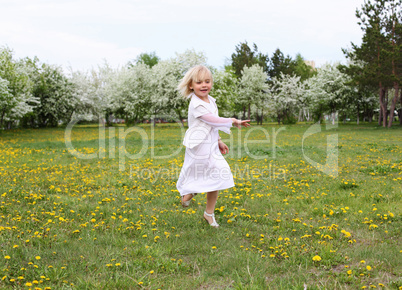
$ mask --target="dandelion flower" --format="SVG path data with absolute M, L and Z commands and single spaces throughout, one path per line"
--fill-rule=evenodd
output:
M 317 255 L 312 258 L 313 261 L 318 261 L 316 262 L 321 261 L 322 258 L 319 256 Z

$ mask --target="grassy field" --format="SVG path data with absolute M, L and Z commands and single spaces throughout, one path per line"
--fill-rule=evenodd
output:
M 71 132 L 73 148 L 91 158 L 85 159 L 70 154 L 65 142 L 65 129 L 17 130 L 0 132 L 0 287 L 22 289 L 242 289 L 352 289 L 370 288 L 402 289 L 402 212 L 402 127 L 383 129 L 370 124 L 344 125 L 307 136 L 311 123 L 282 127 L 270 124 L 240 130 L 232 129 L 232 135 L 220 134 L 232 150 L 226 158 L 234 174 L 236 187 L 220 192 L 216 212 L 219 229 L 209 227 L 202 216 L 205 205 L 205 194 L 197 195 L 189 208 L 182 209 L 175 185 L 184 157 L 184 147 L 181 151 L 182 131 L 178 125 L 157 124 L 155 128 L 143 124 L 129 134 L 126 127 L 116 127 L 103 131 L 95 126 L 74 126 Z M 338 165 L 330 164 L 335 170 L 330 176 L 323 166 L 315 166 L 311 161 L 324 165 L 328 153 L 338 157 Z M 99 137 L 106 136 L 106 141 L 99 143 Z

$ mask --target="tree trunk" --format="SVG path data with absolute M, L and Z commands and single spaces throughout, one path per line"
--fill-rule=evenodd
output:
M 264 110 L 261 110 L 261 114 L 260 115 L 259 110 L 257 107 L 256 113 L 257 125 L 262 125 L 263 111 Z
M 262 108 L 261 115 L 261 126 L 263 123 L 264 113 Z
M 400 90 L 400 98 L 401 108 L 398 110 L 399 124 L 402 125 L 402 90 Z
M 3 126 L 3 122 L 5 114 L 5 112 L 4 110 L 0 119 L 0 130 Z M 401 101 L 402 103 L 402 100 Z
M 380 86 L 380 94 L 379 98 L 380 102 L 380 108 L 382 120 L 382 123 L 383 127 L 386 127 L 387 115 L 387 104 L 385 98 L 386 89 L 381 86 L 381 83 Z M 379 125 L 381 125 L 381 118 L 379 118 Z
M 111 115 L 109 111 L 110 110 L 106 110 L 105 117 L 107 126 L 110 127 L 111 127 L 112 123 L 111 125 L 110 119 L 110 115 Z M 126 120 L 128 120 L 127 114 L 126 116 Z
M 360 108 L 359 107 L 359 102 L 357 105 L 357 125 L 359 125 L 360 120 L 360 116 L 359 112 Z
M 257 107 L 256 111 L 255 115 L 256 113 L 256 117 L 257 125 L 259 125 L 260 121 L 260 117 L 259 112 Z
M 252 120 L 250 119 L 251 115 L 251 104 L 248 104 L 248 120 Z
M 382 108 L 380 104 L 380 106 L 378 118 L 378 126 L 381 126 L 382 116 Z
M 183 126 L 184 126 L 183 117 L 182 118 L 180 110 L 176 110 L 177 115 L 178 113 L 179 119 L 180 121 Z
M 401 108 L 397 110 L 398 113 L 399 125 L 402 125 L 402 108 Z
M 394 96 L 391 102 L 390 111 L 390 117 L 388 123 L 388 127 L 389 129 L 392 125 L 394 117 L 394 113 L 396 105 L 399 95 L 399 85 L 396 81 L 394 84 L 394 88 L 395 92 Z

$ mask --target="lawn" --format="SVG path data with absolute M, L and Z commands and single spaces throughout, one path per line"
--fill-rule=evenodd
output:
M 209 226 L 201 216 L 205 207 L 205 194 L 198 194 L 189 208 L 183 209 L 175 186 L 184 157 L 184 149 L 181 145 L 183 128 L 176 124 L 157 124 L 155 128 L 147 124 L 132 128 L 118 127 L 100 129 L 95 125 L 75 125 L 71 130 L 71 145 L 65 145 L 66 128 L 0 131 L 0 272 L 0 287 L 22 289 L 232 289 L 350 289 L 370 288 L 402 289 L 402 200 L 402 126 L 384 129 L 372 124 L 343 124 L 327 130 L 325 126 L 311 128 L 312 124 L 285 126 L 270 124 L 239 130 L 234 128 L 231 135 L 220 134 L 231 149 L 226 157 L 235 178 L 236 187 L 220 192 L 215 215 L 221 228 L 216 229 Z

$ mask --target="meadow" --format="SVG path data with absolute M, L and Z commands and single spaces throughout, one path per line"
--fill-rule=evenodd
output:
M 140 124 L 130 134 L 127 127 L 99 129 L 97 125 L 75 125 L 71 130 L 71 146 L 82 155 L 70 153 L 65 142 L 65 128 L 0 131 L 0 288 L 11 289 L 362 289 L 367 288 L 402 289 L 402 200 L 402 129 L 399 125 L 386 130 L 373 124 L 343 124 L 328 130 L 322 125 L 322 131 L 305 137 L 312 124 L 285 126 L 270 124 L 239 130 L 234 128 L 231 135 L 220 134 L 231 149 L 226 157 L 235 178 L 236 187 L 220 192 L 215 215 L 221 226 L 217 229 L 210 227 L 201 216 L 205 207 L 205 194 L 196 195 L 190 208 L 182 208 L 175 185 L 184 157 L 184 149 L 181 145 L 183 128 L 176 124 Z M 328 154 L 337 157 L 337 163 L 330 163 L 331 173 L 324 169 Z

